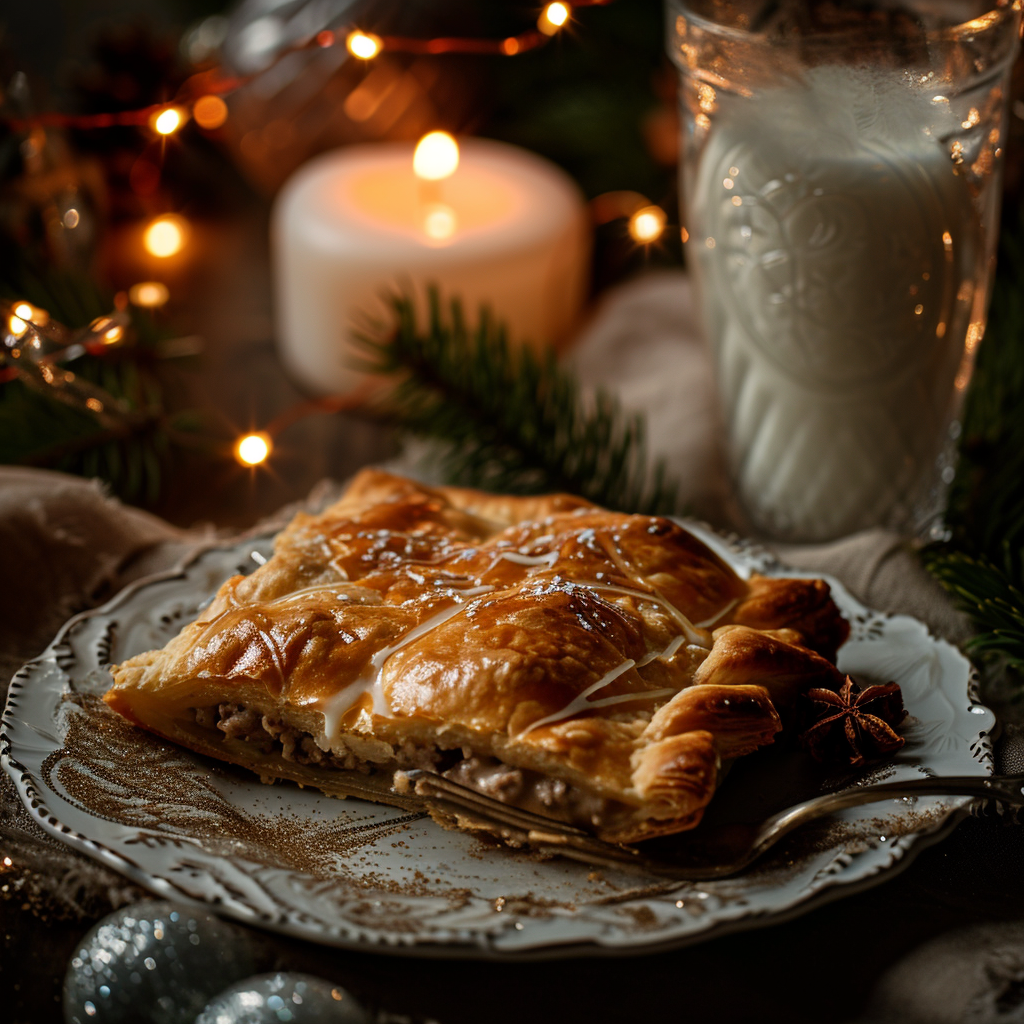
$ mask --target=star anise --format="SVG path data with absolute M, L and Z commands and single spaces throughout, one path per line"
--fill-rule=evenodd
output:
M 893 682 L 860 689 L 848 675 L 839 692 L 821 688 L 808 689 L 805 696 L 810 702 L 812 723 L 799 737 L 801 745 L 817 760 L 822 761 L 843 758 L 854 768 L 889 754 L 904 746 L 905 740 L 894 730 L 906 716 L 899 685 Z

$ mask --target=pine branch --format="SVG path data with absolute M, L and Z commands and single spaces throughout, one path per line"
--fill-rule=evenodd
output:
M 1019 548 L 1015 555 L 1007 545 L 1003 564 L 999 565 L 984 556 L 974 556 L 962 551 L 951 550 L 926 552 L 925 565 L 957 599 L 963 610 L 970 614 L 978 631 L 967 643 L 967 648 L 983 657 L 998 657 L 1007 665 L 1019 670 L 1024 669 L 1024 589 L 1020 586 L 1022 554 Z
M 444 442 L 443 468 L 450 482 L 512 493 L 573 492 L 607 507 L 651 514 L 675 512 L 677 487 L 667 479 L 663 462 L 657 462 L 649 476 L 644 426 L 641 416 L 626 416 L 612 397 L 601 391 L 588 400 L 571 374 L 558 365 L 553 349 L 540 356 L 527 347 L 510 345 L 503 325 L 494 322 L 484 309 L 474 329 L 466 325 L 460 303 L 454 299 L 444 311 L 437 291 L 430 291 L 428 328 L 421 333 L 412 300 L 403 296 L 390 298 L 395 323 L 390 333 L 379 329 L 358 337 L 366 355 L 361 369 L 398 378 L 385 406 L 385 414 L 408 433 Z

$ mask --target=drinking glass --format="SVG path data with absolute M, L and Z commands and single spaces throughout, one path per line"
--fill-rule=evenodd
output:
M 683 132 L 682 174 L 687 260 L 694 273 L 705 329 L 715 362 L 722 433 L 737 495 L 755 531 L 784 540 L 823 541 L 879 524 L 924 536 L 938 531 L 960 428 L 957 418 L 984 328 L 996 243 L 1010 72 L 1020 35 L 1020 0 L 994 7 L 961 2 L 846 4 L 832 0 L 668 0 L 669 48 L 680 73 Z

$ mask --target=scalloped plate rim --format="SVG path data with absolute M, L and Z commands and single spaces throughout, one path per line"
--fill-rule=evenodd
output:
M 598 957 L 644 955 L 672 950 L 725 935 L 788 921 L 832 901 L 888 881 L 907 867 L 917 854 L 949 835 L 972 803 L 969 798 L 949 798 L 942 818 L 928 828 L 907 834 L 887 849 L 893 854 L 886 862 L 874 865 L 861 877 L 845 880 L 837 876 L 822 879 L 817 888 L 783 908 L 751 909 L 734 917 L 716 921 L 712 912 L 703 924 L 683 934 L 645 942 L 615 942 L 592 936 L 511 948 L 495 948 L 492 941 L 502 933 L 481 932 L 467 939 L 396 935 L 391 938 L 367 928 L 364 934 L 346 935 L 323 932 L 265 916 L 243 902 L 196 899 L 102 843 L 64 825 L 45 803 L 38 781 L 15 756 L 9 730 L 15 725 L 16 696 L 34 673 L 52 668 L 66 676 L 57 659 L 68 634 L 83 621 L 112 614 L 146 588 L 188 577 L 188 571 L 209 555 L 226 554 L 273 538 L 273 533 L 253 533 L 225 542 L 202 543 L 190 549 L 173 566 L 133 581 L 102 605 L 71 616 L 42 653 L 26 662 L 13 676 L 9 696 L 0 721 L 0 765 L 9 773 L 28 812 L 47 833 L 162 897 L 217 912 L 249 925 L 328 946 L 397 956 L 528 961 L 588 956 Z M 754 561 L 763 560 L 758 570 L 769 575 L 822 578 L 851 606 L 863 613 L 881 615 L 888 621 L 902 619 L 917 624 L 930 642 L 952 650 L 967 668 L 967 700 L 984 719 L 978 721 L 978 740 L 991 769 L 993 712 L 976 701 L 977 673 L 964 655 L 946 640 L 933 636 L 924 624 L 910 616 L 873 612 L 850 594 L 846 587 L 830 575 L 792 570 L 755 543 L 733 535 L 726 536 L 695 520 L 679 520 L 735 568 L 745 572 L 755 568 Z

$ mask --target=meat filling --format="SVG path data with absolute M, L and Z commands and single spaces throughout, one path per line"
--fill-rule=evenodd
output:
M 452 763 L 451 752 L 445 752 L 408 740 L 395 750 L 393 759 L 386 762 L 370 762 L 350 751 L 343 752 L 324 750 L 310 733 L 288 725 L 274 716 L 264 714 L 256 709 L 233 703 L 224 703 L 216 706 L 193 709 L 196 724 L 203 728 L 219 730 L 226 737 L 240 741 L 267 755 L 277 754 L 285 760 L 299 765 L 321 767 L 334 770 L 354 770 L 368 773 L 378 769 L 392 770 L 398 767 L 437 770 L 440 764 Z
M 465 757 L 450 769 L 442 772 L 444 777 L 509 805 L 572 824 L 586 826 L 605 826 L 631 811 L 626 805 L 584 791 L 563 780 L 550 778 L 537 772 L 512 766 L 493 758 L 469 755 Z
M 368 774 L 378 771 L 393 772 L 400 769 L 421 768 L 438 772 L 450 780 L 507 804 L 568 823 L 585 826 L 606 826 L 632 812 L 627 805 L 588 793 L 562 780 L 550 778 L 537 772 L 511 766 L 491 757 L 475 755 L 471 750 L 444 751 L 407 741 L 394 750 L 394 759 L 387 762 L 370 762 L 350 752 L 342 753 L 322 749 L 311 734 L 283 723 L 280 719 L 243 705 L 225 703 L 215 706 L 194 709 L 195 721 L 201 728 L 220 731 L 226 737 L 246 743 L 266 755 L 277 754 L 288 762 L 334 770 L 357 771 Z

